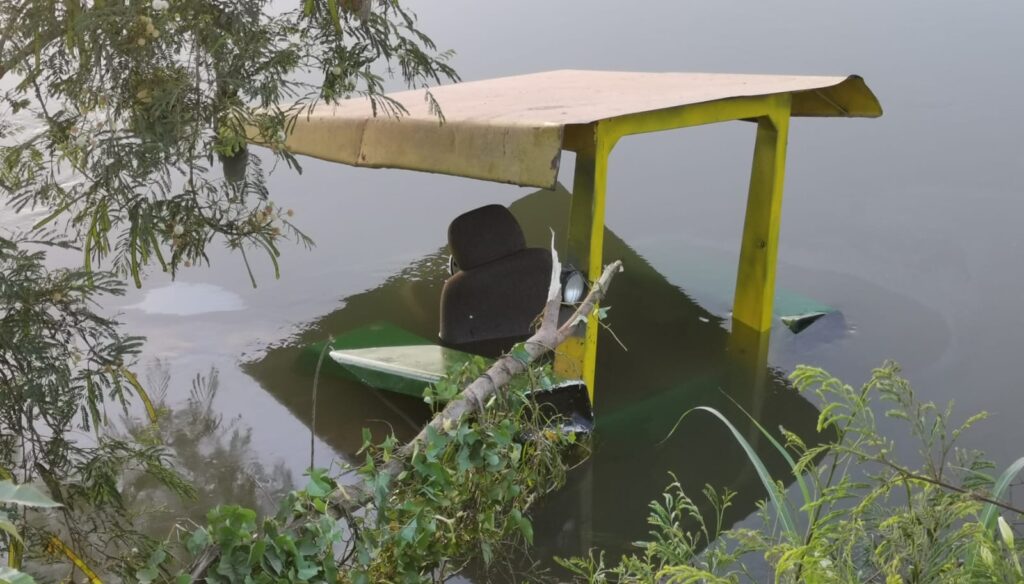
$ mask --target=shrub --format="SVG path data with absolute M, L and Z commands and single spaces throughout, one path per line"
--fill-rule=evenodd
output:
M 788 496 L 783 486 L 768 476 L 764 466 L 739 432 L 733 432 L 759 471 L 770 500 L 762 506 L 759 527 L 722 530 L 720 513 L 729 506 L 732 494 L 705 490 L 718 516 L 705 518 L 676 481 L 667 488 L 662 501 L 651 502 L 651 540 L 638 543 L 640 551 L 609 567 L 601 554 L 558 561 L 580 579 L 591 582 L 623 581 L 634 582 L 712 583 L 762 582 L 773 572 L 776 582 L 883 582 L 887 584 L 919 582 L 1020 582 L 1024 577 L 1021 566 L 1022 550 L 1011 525 L 1020 520 L 1023 511 L 1001 500 L 1011 482 L 1024 465 L 1022 457 L 997 478 L 990 473 L 995 466 L 978 452 L 956 446 L 964 432 L 987 415 L 975 414 L 959 425 L 952 424 L 952 404 L 943 408 L 919 400 L 896 364 L 886 363 L 860 388 L 851 387 L 818 368 L 801 366 L 790 376 L 797 390 L 815 394 L 822 404 L 817 430 L 833 432 L 834 439 L 809 448 L 794 434 L 780 428 L 781 442 L 765 428 L 759 428 L 788 461 L 800 495 Z M 913 467 L 898 460 L 895 441 L 879 432 L 876 408 L 886 417 L 903 422 L 919 446 L 919 463 Z M 687 532 L 681 528 L 684 519 L 696 520 L 698 529 Z M 719 417 L 730 429 L 733 425 L 716 410 L 698 408 Z

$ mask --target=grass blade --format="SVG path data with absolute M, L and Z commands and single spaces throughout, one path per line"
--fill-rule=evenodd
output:
M 1024 468 L 1024 456 L 1012 463 L 999 477 L 994 484 L 990 498 L 1000 500 L 1012 481 Z M 990 502 L 983 509 L 978 521 L 986 533 L 994 532 L 998 515 L 998 507 Z M 971 545 L 967 555 L 966 564 L 968 573 L 972 573 L 979 553 L 980 542 L 976 542 Z
M 726 393 L 726 396 L 738 409 L 744 413 L 747 417 L 755 426 L 768 440 L 782 456 L 789 466 L 795 477 L 801 492 L 805 505 L 810 505 L 813 501 L 812 495 L 802 473 L 796 472 L 797 464 L 786 448 L 773 437 L 760 423 L 735 400 Z
M 994 485 L 991 498 L 996 500 L 1001 499 L 1012 481 L 1024 468 L 1024 457 L 1021 457 L 1009 466 L 1000 476 Z M 986 529 L 994 529 L 998 512 L 996 505 L 989 503 L 984 509 L 979 520 Z
M 677 422 L 667 437 L 672 435 L 681 422 L 690 414 L 696 411 L 706 411 L 721 421 L 730 431 L 737 442 L 742 448 L 753 465 L 774 506 L 779 520 L 790 537 L 795 541 L 799 541 L 801 537 L 797 531 L 796 524 L 790 511 L 785 494 L 778 486 L 760 457 L 738 429 L 721 413 L 713 408 L 705 406 L 699 406 L 684 413 Z

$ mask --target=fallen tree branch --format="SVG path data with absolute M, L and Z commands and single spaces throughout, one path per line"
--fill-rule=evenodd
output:
M 590 292 L 574 313 L 559 327 L 557 321 L 561 303 L 561 289 L 558 285 L 554 298 L 550 295 L 537 332 L 523 343 L 527 359 L 507 354 L 501 357 L 483 374 L 472 382 L 419 432 L 417 436 L 398 449 L 397 456 L 391 458 L 380 470 L 394 477 L 401 472 L 406 460 L 426 441 L 429 427 L 441 433 L 445 427 L 452 427 L 469 415 L 481 411 L 487 402 L 516 376 L 527 371 L 530 364 L 553 350 L 571 336 L 580 318 L 586 319 L 603 298 L 615 274 L 622 270 L 621 261 L 616 261 L 606 267 L 601 277 L 592 287 Z M 372 496 L 372 492 L 364 485 L 345 488 L 341 486 L 334 498 L 334 503 L 350 513 L 364 506 Z
M 561 305 L 560 264 L 553 250 L 552 280 L 546 305 L 541 317 L 541 323 L 536 333 L 523 342 L 525 356 L 507 354 L 498 359 L 488 370 L 473 381 L 420 431 L 418 435 L 398 449 L 395 455 L 381 467 L 381 472 L 393 477 L 399 474 L 412 454 L 426 442 L 429 428 L 439 431 L 456 425 L 465 418 L 483 410 L 485 404 L 517 375 L 525 373 L 533 362 L 552 351 L 571 336 L 579 322 L 588 318 L 603 299 L 615 275 L 624 269 L 620 260 L 608 265 L 573 314 L 559 327 L 558 320 Z M 340 486 L 332 496 L 332 508 L 338 516 L 349 516 L 366 506 L 373 498 L 372 488 L 364 483 L 346 487 Z M 199 581 L 218 558 L 220 550 L 212 546 L 206 549 L 193 563 L 189 571 L 193 582 Z

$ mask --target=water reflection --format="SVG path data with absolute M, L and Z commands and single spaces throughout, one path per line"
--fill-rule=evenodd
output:
M 540 504 L 536 518 L 537 558 L 580 553 L 595 545 L 614 552 L 627 551 L 630 543 L 646 535 L 647 504 L 659 495 L 673 471 L 696 500 L 704 484 L 739 492 L 727 517 L 729 524 L 749 515 L 764 492 L 748 461 L 720 422 L 695 414 L 671 434 L 680 414 L 697 405 L 710 405 L 724 412 L 748 437 L 776 475 L 783 478 L 784 464 L 762 441 L 739 407 L 753 415 L 768 429 L 783 426 L 813 443 L 817 409 L 788 387 L 781 373 L 766 366 L 769 336 L 730 328 L 725 320 L 700 306 L 609 230 L 605 235 L 605 258 L 622 260 L 627 268 L 615 280 L 605 305 L 611 307 L 609 322 L 625 349 L 603 330 L 599 344 L 596 395 L 597 430 L 592 458 L 572 475 L 568 487 Z M 440 289 L 446 276 L 447 250 L 438 248 L 374 289 L 345 298 L 343 307 L 311 324 L 293 343 L 268 350 L 261 359 L 243 366 L 264 388 L 308 426 L 311 417 L 312 397 L 311 385 L 314 354 L 304 348 L 331 335 L 384 320 L 422 337 L 437 338 Z M 380 437 L 388 429 L 408 440 L 430 414 L 425 405 L 411 398 L 375 391 L 355 382 L 323 375 L 317 399 L 317 434 L 343 458 L 351 458 L 361 445 L 361 428 L 369 427 Z M 514 202 L 510 207 L 522 225 L 529 245 L 546 246 L 553 228 L 561 234 L 568 223 L 569 194 L 564 191 L 539 191 Z
M 240 296 L 228 290 L 211 284 L 199 283 L 173 282 L 166 286 L 148 289 L 142 301 L 125 307 L 140 310 L 148 314 L 158 314 L 180 316 L 187 316 L 217 312 L 244 310 L 245 306 Z
M 171 408 L 166 399 L 172 380 L 169 364 L 156 359 L 147 369 L 146 383 L 159 415 L 158 425 L 150 424 L 148 419 L 136 418 L 125 420 L 125 431 L 141 443 L 165 445 L 173 456 L 174 466 L 197 488 L 195 501 L 184 500 L 164 488 L 148 475 L 138 475 L 125 484 L 125 498 L 131 508 L 142 515 L 146 532 L 156 537 L 166 537 L 183 519 L 203 524 L 208 510 L 220 504 L 230 503 L 258 510 L 263 513 L 274 512 L 281 497 L 295 487 L 290 470 L 280 461 L 267 468 L 252 447 L 252 429 L 238 417 L 225 420 L 216 402 L 221 385 L 218 368 L 212 367 L 204 374 L 196 374 L 191 381 L 191 390 L 186 401 Z

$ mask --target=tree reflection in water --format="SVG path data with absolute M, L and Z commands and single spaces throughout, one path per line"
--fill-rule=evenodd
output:
M 156 359 L 148 369 L 146 384 L 158 415 L 156 425 L 141 417 L 127 417 L 124 421 L 124 433 L 144 443 L 162 444 L 172 452 L 177 469 L 195 485 L 197 496 L 195 500 L 183 500 L 158 485 L 152 478 L 139 474 L 127 479 L 124 490 L 127 506 L 140 516 L 143 529 L 153 537 L 165 537 L 179 524 L 186 522 L 203 523 L 208 510 L 217 505 L 227 503 L 251 508 L 263 513 L 273 512 L 282 495 L 295 488 L 291 473 L 282 460 L 268 468 L 260 460 L 252 445 L 252 428 L 243 423 L 239 415 L 226 421 L 214 405 L 221 385 L 218 369 L 213 365 L 205 375 L 197 373 L 191 382 L 191 390 L 184 404 L 169 405 L 167 397 L 172 380 L 169 363 Z

